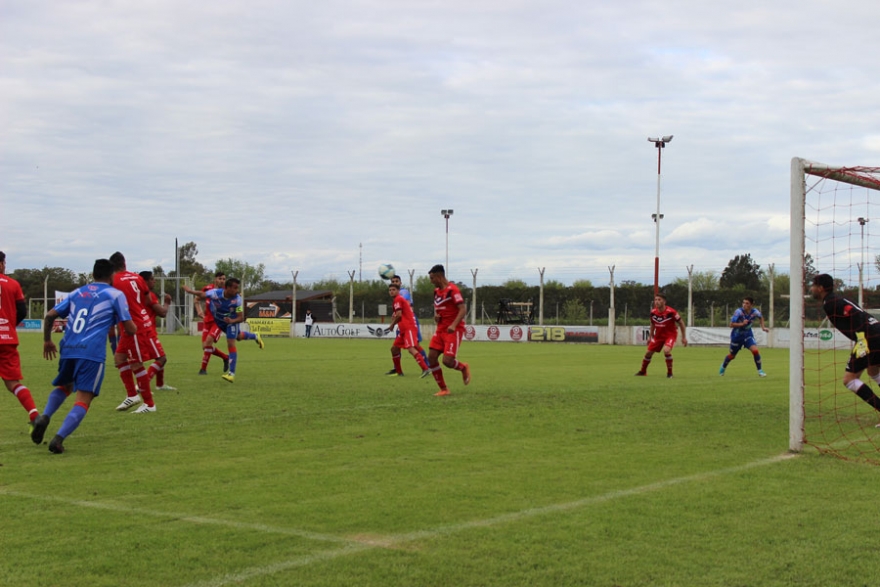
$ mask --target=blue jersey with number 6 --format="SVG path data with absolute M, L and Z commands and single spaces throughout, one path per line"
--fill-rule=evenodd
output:
M 131 320 L 128 304 L 123 293 L 108 284 L 100 283 L 93 283 L 81 287 L 69 294 L 63 301 L 53 307 L 61 318 L 67 318 L 67 323 L 60 347 L 60 359 L 86 359 L 103 363 L 106 359 L 107 336 L 110 327 L 121 321 Z

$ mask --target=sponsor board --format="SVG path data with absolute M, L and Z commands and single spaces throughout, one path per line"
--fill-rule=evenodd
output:
M 42 320 L 38 319 L 25 319 L 17 326 L 17 330 L 42 330 Z
M 598 343 L 599 339 L 599 328 L 587 326 L 586 327 L 574 326 L 531 326 L 529 329 L 529 340 L 536 342 L 566 342 L 589 343 Z
M 248 331 L 254 333 L 258 333 L 262 335 L 273 336 L 290 336 L 290 320 L 281 318 L 247 318 Z
M 507 342 L 528 342 L 528 337 L 526 331 L 522 326 L 516 325 L 467 325 L 465 332 L 464 339 L 470 341 Z
M 380 339 L 391 340 L 395 337 L 395 333 L 390 331 L 386 326 L 379 324 L 324 323 L 315 323 L 312 327 L 310 337 L 315 338 L 376 338 Z M 301 337 L 305 336 L 305 324 L 297 322 L 294 326 L 294 336 Z M 287 335 L 289 335 L 290 322 L 287 321 L 288 329 Z

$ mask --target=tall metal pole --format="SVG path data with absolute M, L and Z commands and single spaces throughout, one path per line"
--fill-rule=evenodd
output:
M 864 280 L 863 278 L 865 263 L 864 233 L 865 224 L 870 220 L 859 216 L 858 221 L 860 225 L 861 235 L 861 245 L 860 249 L 861 261 L 859 265 L 859 306 L 863 308 L 864 307 L 863 292 L 863 284 Z
M 657 181 L 656 213 L 652 215 L 655 223 L 655 251 L 654 274 L 654 294 L 659 293 L 659 255 L 660 233 L 660 221 L 663 217 L 660 211 L 661 177 L 661 154 L 667 143 L 672 141 L 673 135 L 667 135 L 659 138 L 648 138 L 649 141 L 654 143 L 658 154 Z
M 449 264 L 449 220 L 450 216 L 454 213 L 454 209 L 442 209 L 441 214 L 445 218 L 446 232 L 446 256 L 445 273 L 448 279 L 450 275 Z

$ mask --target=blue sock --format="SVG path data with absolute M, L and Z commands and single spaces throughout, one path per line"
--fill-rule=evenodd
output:
M 56 387 L 49 395 L 46 406 L 43 412 L 44 415 L 51 417 L 60 407 L 66 399 L 68 395 L 65 391 L 60 388 Z
M 237 352 L 229 352 L 229 373 L 234 374 L 235 372 L 237 360 Z
M 85 416 L 87 412 L 86 406 L 78 402 L 77 402 L 67 415 L 58 433 L 62 438 L 67 438 L 79 425 Z
M 246 340 L 255 340 L 257 336 L 253 333 L 249 332 L 243 332 L 244 338 Z

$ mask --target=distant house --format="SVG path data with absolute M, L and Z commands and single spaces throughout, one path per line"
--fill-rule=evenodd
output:
M 292 290 L 277 290 L 245 297 L 246 318 L 281 318 L 290 319 L 292 308 L 291 297 L 292 299 Z M 310 309 L 316 322 L 333 322 L 333 292 L 329 290 L 316 291 L 296 289 L 296 322 L 304 321 L 305 312 Z

